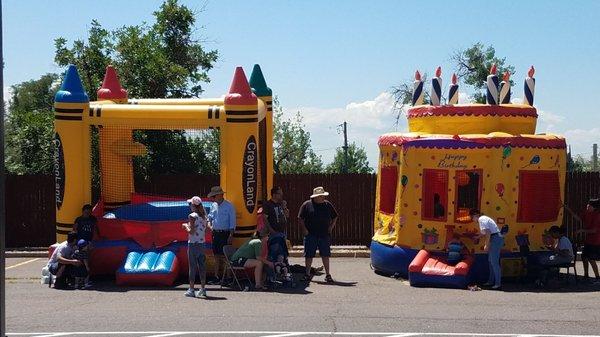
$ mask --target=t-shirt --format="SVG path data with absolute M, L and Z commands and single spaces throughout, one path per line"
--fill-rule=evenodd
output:
M 559 251 L 566 250 L 568 250 L 569 253 L 569 257 L 572 259 L 574 256 L 573 250 L 572 248 L 572 244 L 569 239 L 565 236 L 562 236 L 559 240 L 558 245 L 557 247 Z
M 58 258 L 59 256 L 67 259 L 71 259 L 72 257 L 73 251 L 73 247 L 70 246 L 67 241 L 64 241 L 56 247 L 48 262 L 48 265 L 54 264 L 54 263 L 58 262 Z
M 277 232 L 281 233 L 285 233 L 286 227 L 288 220 L 284 213 L 284 209 L 282 203 L 277 203 L 272 200 L 269 200 L 264 203 L 263 208 L 263 215 L 266 216 L 266 219 L 271 228 Z
M 193 226 L 194 226 L 188 234 L 188 243 L 204 243 L 205 239 L 205 232 L 207 223 L 205 219 L 196 212 L 193 212 L 188 216 L 194 219 Z
M 83 239 L 87 241 L 92 241 L 96 224 L 97 224 L 97 219 L 93 216 L 85 217 L 79 216 L 74 222 L 77 226 L 76 225 L 77 231 L 77 240 Z
M 585 243 L 589 245 L 596 245 L 600 246 L 600 211 L 586 211 L 584 215 L 584 219 L 585 229 L 592 230 L 596 229 L 596 233 L 586 233 L 585 239 Z
M 312 200 L 308 200 L 301 205 L 298 215 L 298 218 L 302 219 L 310 235 L 320 236 L 320 237 L 329 235 L 328 229 L 333 219 L 337 218 L 338 214 L 332 204 L 326 200 L 322 203 L 316 203 Z
M 89 259 L 89 255 L 87 250 L 80 250 L 78 249 L 73 253 L 72 258 L 78 260 L 85 260 Z
M 487 231 L 491 234 L 499 233 L 500 231 L 497 225 L 494 220 L 493 221 L 490 217 L 483 215 L 481 215 L 478 220 L 481 232 Z
M 251 239 L 239 248 L 233 255 L 231 259 L 234 261 L 240 258 L 253 259 L 257 259 L 261 256 L 262 244 L 261 239 Z

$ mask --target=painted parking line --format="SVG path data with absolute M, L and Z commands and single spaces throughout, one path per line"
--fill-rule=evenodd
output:
M 42 259 L 40 258 L 34 258 L 17 264 L 5 267 L 5 270 L 8 270 L 14 268 L 30 263 Z
M 46 332 L 24 333 L 15 332 L 11 333 L 7 333 L 7 336 L 25 336 L 42 337 L 75 336 L 111 335 L 120 336 L 129 336 L 158 337 L 181 336 L 192 335 L 190 336 L 207 335 L 244 335 L 260 337 L 276 337 L 299 336 L 375 336 L 398 337 L 421 336 L 456 336 L 499 337 L 600 337 L 599 335 L 581 335 L 547 334 L 521 334 L 517 333 L 513 334 L 475 333 L 438 333 L 416 332 L 353 332 L 307 331 L 300 332 L 286 331 L 99 331 L 97 332 L 85 331 L 79 332 Z

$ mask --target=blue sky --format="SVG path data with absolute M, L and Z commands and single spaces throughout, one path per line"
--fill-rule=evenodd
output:
M 331 160 L 335 147 L 341 145 L 342 139 L 334 127 L 346 120 L 349 124 L 349 138 L 367 148 L 371 165 L 375 166 L 377 135 L 394 130 L 394 116 L 391 110 L 391 99 L 387 93 L 392 86 L 412 77 L 416 68 L 431 74 L 438 65 L 442 66 L 445 91 L 453 69 L 448 59 L 452 52 L 479 42 L 490 44 L 516 68 L 514 97 L 522 97 L 522 81 L 530 65 L 536 66 L 536 87 L 535 104 L 539 111 L 538 131 L 564 134 L 576 153 L 591 155 L 591 143 L 600 143 L 600 109 L 597 104 L 600 88 L 598 72 L 600 57 L 600 1 L 505 1 L 501 2 L 473 1 L 328 1 L 214 1 L 182 1 L 194 10 L 206 9 L 198 14 L 198 36 L 207 40 L 207 48 L 218 49 L 222 58 L 209 74 L 212 82 L 206 85 L 205 97 L 221 96 L 227 91 L 235 65 L 242 65 L 248 72 L 254 63 L 260 63 L 267 80 L 289 115 L 300 110 L 312 135 L 314 147 L 327 163 Z M 85 38 L 90 21 L 95 18 L 108 29 L 153 20 L 151 13 L 160 5 L 161 1 L 51 1 L 7 0 L 3 2 L 4 20 L 5 86 L 38 77 L 44 73 L 61 71 L 53 62 L 53 39 L 61 35 L 68 39 Z M 404 119 L 398 129 L 403 131 L 407 124 Z

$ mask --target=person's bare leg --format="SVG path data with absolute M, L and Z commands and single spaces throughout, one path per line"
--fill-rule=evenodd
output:
M 311 274 L 311 269 L 313 258 L 307 257 L 305 258 L 306 274 L 308 276 L 312 275 Z
M 589 260 L 589 264 L 590 264 L 594 273 L 596 279 L 600 278 L 597 262 L 594 260 Z
M 585 278 L 589 278 L 589 263 L 588 259 L 582 259 L 583 266 L 584 272 L 584 276 Z
M 64 272 L 64 271 L 66 267 L 66 265 L 60 264 L 59 263 L 59 267 L 57 272 L 55 276 L 56 278 L 60 278 Z
M 325 269 L 326 275 L 329 275 L 330 273 L 330 262 L 329 264 L 330 258 L 328 257 L 324 257 L 326 256 L 322 257 L 322 261 Z
M 250 268 L 254 267 L 254 269 L 255 288 L 262 288 L 263 284 L 262 285 L 262 280 L 263 264 L 262 262 L 258 260 L 251 259 L 246 261 L 244 265 L 245 268 Z

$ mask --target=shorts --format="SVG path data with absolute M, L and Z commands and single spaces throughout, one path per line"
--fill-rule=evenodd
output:
M 330 248 L 331 244 L 331 240 L 329 235 L 325 236 L 317 236 L 309 234 L 304 237 L 304 257 L 310 258 L 314 258 L 316 254 L 316 251 L 318 248 L 320 257 L 331 257 L 331 250 Z
M 237 267 L 244 267 L 248 259 L 246 258 L 241 257 L 235 260 L 231 261 L 232 266 Z
M 217 230 L 213 231 L 213 240 L 212 244 L 213 254 L 222 256 L 223 255 L 223 247 L 227 245 L 228 245 L 228 240 L 231 232 L 229 231 L 215 231 Z
M 597 245 L 585 244 L 584 245 L 582 253 L 582 259 L 591 260 L 600 260 L 600 246 Z
M 196 273 L 200 272 L 200 274 L 205 273 L 206 269 L 205 265 L 206 257 L 203 250 L 203 243 L 188 243 L 188 254 L 189 270 L 189 274 L 190 278 L 195 277 Z

